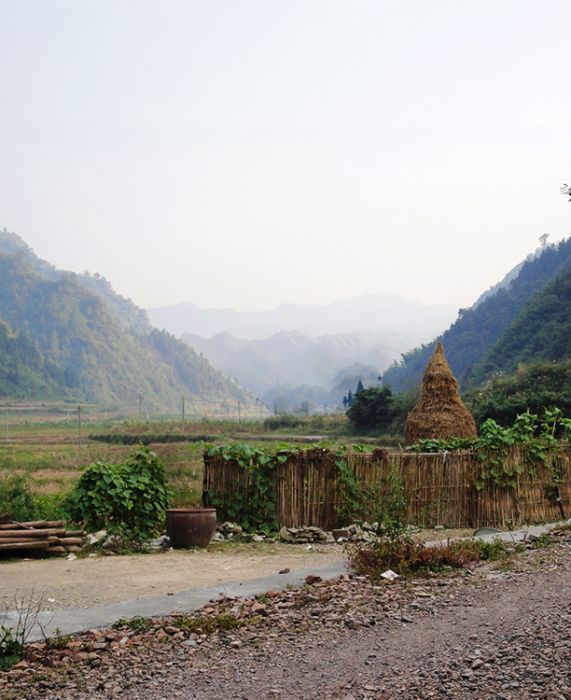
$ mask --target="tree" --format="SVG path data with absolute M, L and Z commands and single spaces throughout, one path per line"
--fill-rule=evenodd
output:
M 364 389 L 356 396 L 346 413 L 353 426 L 357 432 L 366 432 L 370 431 L 381 432 L 388 426 L 393 417 L 393 408 L 394 400 L 391 389 L 386 386 L 381 388 L 375 387 Z
M 359 379 L 356 390 L 356 396 L 358 396 L 363 390 L 364 392 L 364 386 L 361 380 Z

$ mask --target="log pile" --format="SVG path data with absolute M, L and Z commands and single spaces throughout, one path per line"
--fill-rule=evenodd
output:
M 19 552 L 51 555 L 55 554 L 62 555 L 81 550 L 84 542 L 85 533 L 81 530 L 67 530 L 63 521 L 43 521 L 20 522 L 14 521 L 0 523 L 0 554 L 4 552 Z

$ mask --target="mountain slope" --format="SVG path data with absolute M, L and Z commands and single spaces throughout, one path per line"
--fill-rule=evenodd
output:
M 462 385 L 466 387 L 471 372 L 514 321 L 529 300 L 559 273 L 571 259 L 571 237 L 556 245 L 546 246 L 536 255 L 526 260 L 515 278 L 506 286 L 501 287 L 492 295 L 485 298 L 471 308 L 460 310 L 458 318 L 441 337 L 451 369 Z M 402 391 L 419 385 L 425 367 L 434 349 L 434 341 L 403 355 L 401 362 L 392 366 L 383 374 L 383 382 L 390 385 L 395 391 Z
M 63 272 L 36 257 L 28 246 L 15 235 L 4 230 L 0 235 L 0 316 L 13 361 L 15 342 L 9 335 L 16 335 L 18 346 L 32 348 L 25 362 L 20 362 L 18 372 L 0 386 L 1 394 L 13 397 L 21 395 L 26 373 L 33 372 L 31 398 L 64 398 L 99 403 L 134 404 L 141 393 L 147 410 L 178 410 L 183 394 L 200 406 L 217 405 L 222 401 L 249 401 L 244 391 L 211 367 L 208 361 L 166 332 L 152 329 L 143 311 L 113 292 L 109 284 L 102 278 Z M 0 357 L 0 373 L 10 373 L 9 355 Z
M 47 372 L 43 358 L 30 341 L 14 332 L 6 322 L 0 320 L 0 395 L 4 395 L 19 399 L 29 398 L 37 395 L 47 397 L 56 397 L 59 389 L 57 382 L 50 378 Z
M 517 318 L 474 369 L 469 378 L 473 384 L 479 384 L 494 373 L 511 373 L 516 371 L 519 365 L 544 361 L 559 361 L 571 356 L 571 263 L 557 277 L 531 298 Z

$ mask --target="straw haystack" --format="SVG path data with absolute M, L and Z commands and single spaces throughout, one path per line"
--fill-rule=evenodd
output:
M 441 343 L 437 342 L 436 349 L 425 370 L 422 384 L 420 400 L 412 411 L 408 414 L 405 429 L 405 445 L 417 443 L 420 439 L 430 438 L 443 439 L 455 437 L 476 437 L 476 430 L 474 419 L 464 405 L 459 394 L 457 381 L 453 375 L 445 357 Z

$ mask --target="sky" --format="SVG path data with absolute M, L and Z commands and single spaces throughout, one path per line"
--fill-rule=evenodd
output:
M 146 308 L 188 301 L 204 307 L 256 310 L 284 303 L 326 303 L 372 293 L 397 294 L 429 304 L 466 307 L 536 247 L 543 232 L 554 242 L 571 234 L 571 205 L 558 189 L 571 179 L 571 98 L 569 67 L 570 0 L 28 0 L 0 0 L 0 226 L 19 234 L 41 256 L 62 269 L 97 272 L 107 277 L 118 292 Z

